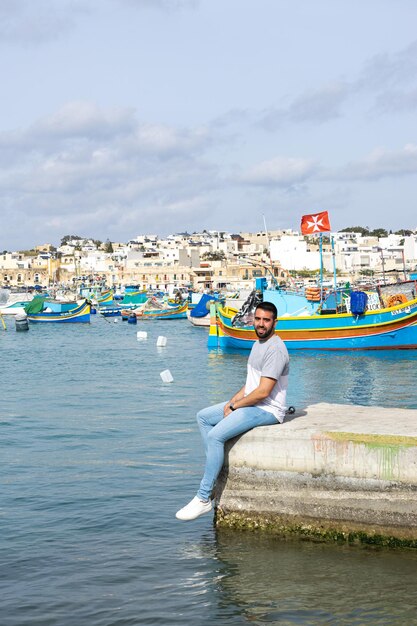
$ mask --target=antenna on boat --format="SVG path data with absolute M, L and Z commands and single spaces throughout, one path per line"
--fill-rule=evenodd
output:
M 334 286 L 335 294 L 337 294 L 337 275 L 336 268 L 335 251 L 334 238 L 332 234 L 331 236 L 331 246 L 332 254 L 333 270 Z M 336 305 L 337 303 L 337 295 L 335 295 L 336 299 Z
M 268 271 L 271 276 L 273 282 L 277 288 L 279 287 L 278 282 L 276 278 L 273 273 L 272 269 L 266 264 L 262 262 L 253 260 L 248 258 L 249 257 L 240 257 L 252 265 L 257 266 L 263 268 L 267 273 Z
M 270 265 L 272 265 L 271 258 L 270 245 L 269 234 L 267 228 L 265 216 L 263 213 L 263 217 L 265 232 L 267 242 L 269 261 L 270 261 Z
M 264 214 L 263 213 L 263 218 L 267 245 L 269 261 L 269 269 L 267 266 L 263 265 L 264 269 L 265 269 L 270 272 L 271 275 L 274 283 L 275 283 L 276 287 L 278 287 L 278 282 L 275 277 L 273 271 L 273 266 L 271 256 L 271 252 L 269 235 L 266 223 L 266 219 Z

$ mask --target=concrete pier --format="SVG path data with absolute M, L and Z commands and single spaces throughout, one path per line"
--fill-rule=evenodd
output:
M 409 410 L 319 403 L 297 412 L 281 425 L 257 428 L 228 443 L 225 466 L 219 479 L 216 491 L 217 504 L 216 526 L 246 529 L 263 529 L 284 536 L 298 536 L 319 540 L 331 540 L 388 546 L 417 548 L 417 410 Z

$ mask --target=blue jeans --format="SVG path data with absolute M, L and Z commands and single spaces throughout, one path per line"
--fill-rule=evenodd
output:
M 255 406 L 239 408 L 234 411 L 224 418 L 223 411 L 226 401 L 203 409 L 197 415 L 197 420 L 203 441 L 206 454 L 206 463 L 204 475 L 197 495 L 202 501 L 210 499 L 215 482 L 222 468 L 224 460 L 224 445 L 226 441 L 259 426 L 273 425 L 279 423 L 273 414 Z

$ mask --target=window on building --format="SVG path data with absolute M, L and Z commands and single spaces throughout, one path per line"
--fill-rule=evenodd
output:
M 35 273 L 34 277 L 34 281 L 35 283 L 39 283 L 40 281 L 40 277 L 38 273 Z
M 22 282 L 22 276 L 23 275 L 19 274 L 17 276 L 17 282 L 20 283 Z

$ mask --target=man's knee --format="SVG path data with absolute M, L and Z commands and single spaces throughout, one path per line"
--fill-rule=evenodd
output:
M 208 445 L 222 443 L 221 438 L 219 438 L 218 433 L 217 435 L 216 429 L 213 428 L 207 435 L 207 443 Z

